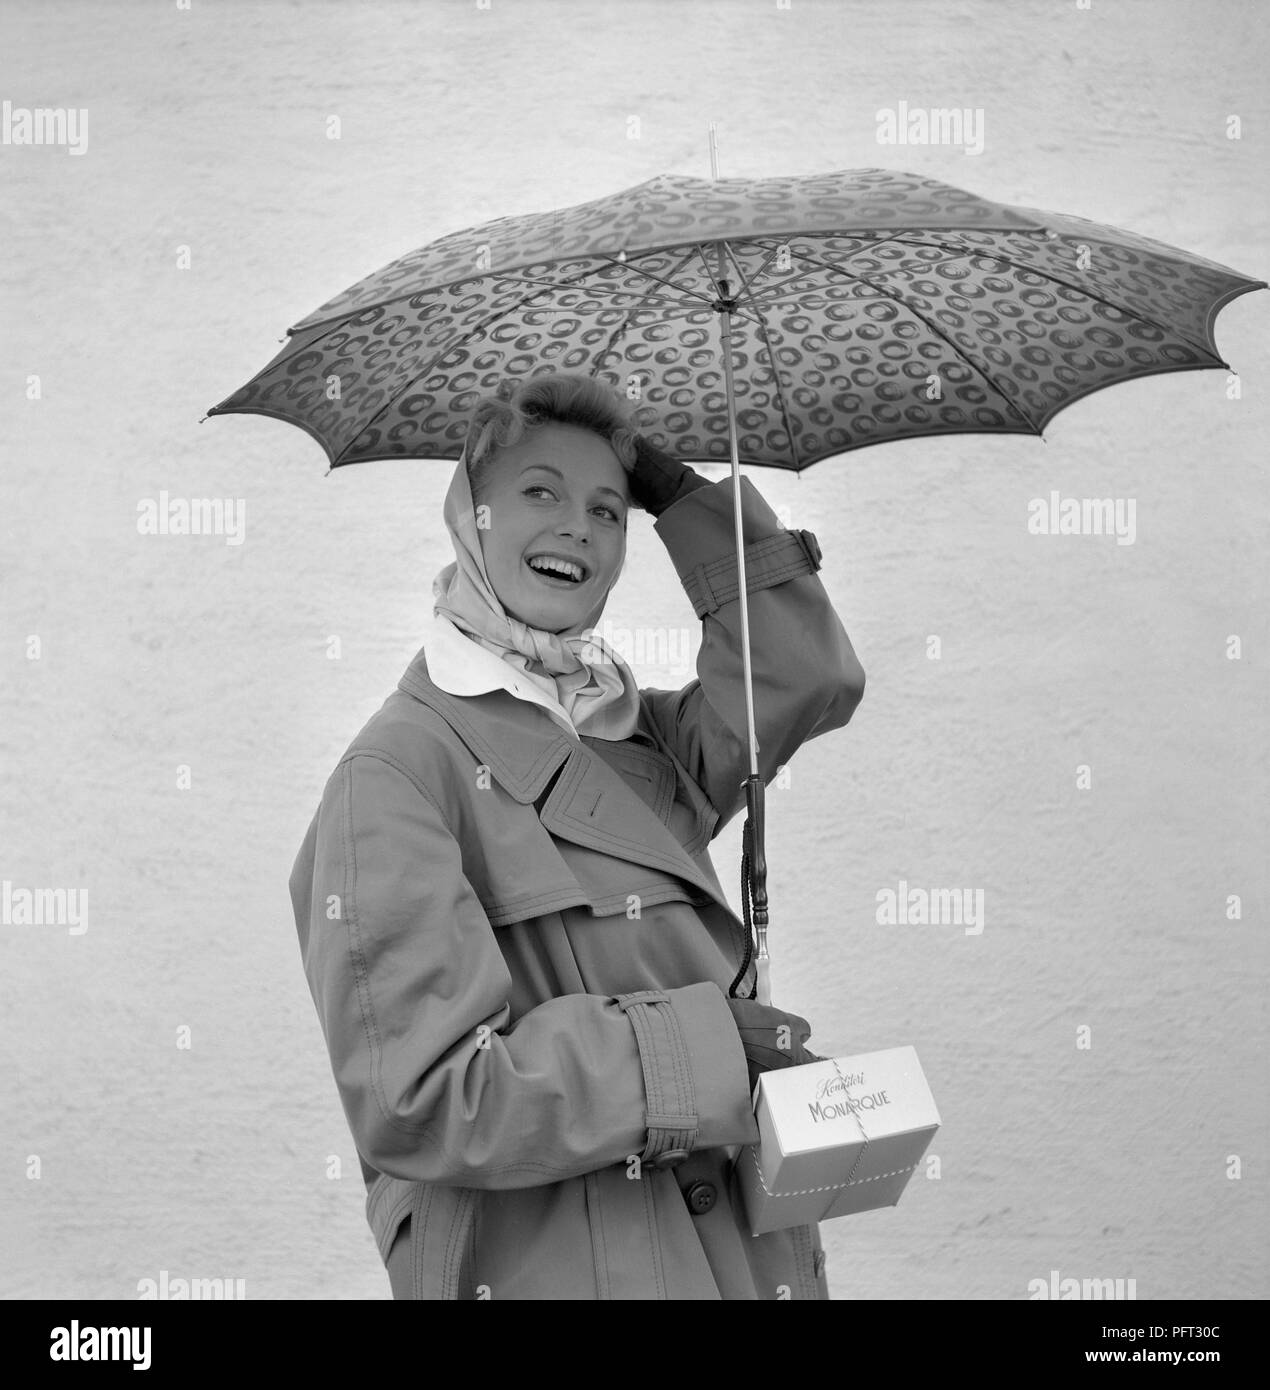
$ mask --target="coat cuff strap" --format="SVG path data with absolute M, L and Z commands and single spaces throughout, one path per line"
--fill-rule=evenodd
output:
M 699 1127 L 690 1056 L 674 1006 L 664 991 L 646 990 L 613 996 L 632 1023 L 640 1055 L 645 1087 L 647 1142 L 640 1161 L 667 1168 L 687 1157 L 696 1143 Z
M 800 575 L 813 573 L 821 568 L 821 550 L 814 534 L 806 530 L 786 530 L 751 543 L 745 549 L 746 590 L 750 593 L 780 584 Z M 739 593 L 736 558 L 734 554 L 695 567 L 682 581 L 698 620 L 737 598 Z

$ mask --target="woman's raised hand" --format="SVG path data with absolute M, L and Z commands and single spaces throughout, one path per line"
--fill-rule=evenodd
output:
M 650 443 L 643 435 L 636 437 L 636 464 L 628 474 L 632 499 L 635 505 L 657 517 L 673 503 L 697 488 L 711 485 L 709 481 L 689 466 L 673 458 Z

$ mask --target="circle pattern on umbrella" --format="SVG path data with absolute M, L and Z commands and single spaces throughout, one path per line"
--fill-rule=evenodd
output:
M 1212 343 L 1212 322 L 1222 303 L 1260 283 L 1143 237 L 1070 217 L 984 204 L 1002 228 L 755 234 L 728 243 L 739 455 L 749 462 L 799 469 L 831 454 L 877 442 L 940 432 L 1039 432 L 1058 410 L 1094 390 L 1135 376 L 1223 364 Z M 683 459 L 725 461 L 731 454 L 716 285 L 719 268 L 709 218 L 737 218 L 736 202 L 707 181 L 685 180 L 717 195 L 708 201 L 696 189 L 696 239 L 684 228 L 684 246 L 541 260 L 419 288 L 418 276 L 454 263 L 444 241 L 389 266 L 309 317 L 274 361 L 216 411 L 251 410 L 300 423 L 324 444 L 333 465 L 393 457 L 459 457 L 472 407 L 508 378 L 565 370 L 598 376 L 640 404 L 637 419 L 656 442 Z M 616 196 L 576 210 L 575 239 L 595 238 L 600 203 L 611 212 Z M 627 193 L 643 222 L 627 223 L 654 240 L 662 224 L 636 198 L 647 185 Z M 832 194 L 831 175 L 822 191 L 801 180 L 804 201 Z M 914 186 L 894 195 L 934 201 L 929 189 Z M 760 220 L 768 203 L 755 197 L 749 215 Z M 942 212 L 950 222 L 964 206 L 953 199 Z

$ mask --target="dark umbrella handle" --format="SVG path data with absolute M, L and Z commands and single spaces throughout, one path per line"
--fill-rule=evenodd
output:
M 760 775 L 753 774 L 745 779 L 747 814 L 743 840 L 745 850 L 750 861 L 750 877 L 752 913 L 755 927 L 765 935 L 768 922 L 768 905 L 766 885 L 765 837 L 764 822 L 765 789 Z
M 766 875 L 764 820 L 765 787 L 759 774 L 751 774 L 743 783 L 746 792 L 747 816 L 743 832 L 742 867 L 742 902 L 747 944 L 746 959 L 741 972 L 742 977 L 748 965 L 750 947 L 752 943 L 751 922 L 757 935 L 756 976 L 756 1001 L 770 1005 L 769 959 L 767 947 L 768 907 Z M 733 991 L 739 980 L 733 983 Z

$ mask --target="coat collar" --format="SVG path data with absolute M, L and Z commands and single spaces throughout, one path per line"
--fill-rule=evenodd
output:
M 501 785 L 519 802 L 528 803 L 536 800 L 558 768 L 578 745 L 543 707 L 517 698 L 508 689 L 488 689 L 483 693 L 459 698 L 440 688 L 428 675 L 425 647 L 416 654 L 398 684 L 398 688 L 439 712 Z
M 677 774 L 673 760 L 662 752 L 646 727 L 647 711 L 641 703 L 640 728 L 620 744 L 583 736 L 580 743 L 567 735 L 542 707 L 526 703 L 504 689 L 459 699 L 440 689 L 428 676 L 425 650 L 420 650 L 398 683 L 398 689 L 435 710 L 504 789 L 520 804 L 536 803 L 560 768 L 566 768 L 539 811 L 541 824 L 550 833 L 590 849 L 672 873 L 697 887 L 732 914 L 712 869 L 702 869 L 669 829 L 661 815 L 674 798 Z M 644 784 L 636 792 L 630 778 Z

